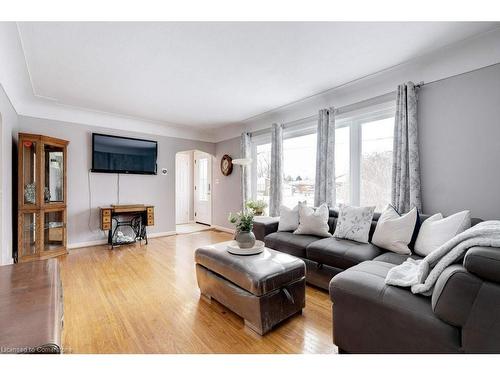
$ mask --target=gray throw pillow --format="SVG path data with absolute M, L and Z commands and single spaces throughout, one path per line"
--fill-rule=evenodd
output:
M 333 237 L 341 239 L 347 239 L 362 243 L 368 243 L 370 228 L 373 217 L 375 206 L 367 207 L 359 207 L 339 204 L 339 212 L 335 231 Z

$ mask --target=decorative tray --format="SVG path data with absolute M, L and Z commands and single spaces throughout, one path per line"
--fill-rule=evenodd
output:
M 251 255 L 258 254 L 264 251 L 265 246 L 263 241 L 256 240 L 255 245 L 251 248 L 240 248 L 238 244 L 235 240 L 228 242 L 227 249 L 227 251 L 232 254 L 239 255 Z

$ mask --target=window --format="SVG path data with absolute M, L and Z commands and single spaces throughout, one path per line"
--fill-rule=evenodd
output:
M 336 194 L 336 203 L 350 203 L 350 128 L 346 126 L 346 127 L 337 128 L 335 135 L 335 160 Z
M 208 176 L 208 159 L 204 158 L 198 160 L 198 177 L 199 175 L 198 197 L 200 201 L 208 201 L 208 183 L 209 185 Z
M 338 116 L 336 123 L 335 148 L 336 202 L 366 206 L 375 205 L 379 213 L 390 200 L 394 119 L 394 104 L 385 104 L 369 111 L 364 110 L 357 113 Z M 310 205 L 314 204 L 316 153 L 316 121 L 304 125 L 300 130 L 285 130 L 283 145 L 283 204 L 293 208 L 299 201 L 305 201 Z M 266 136 L 253 141 L 253 152 L 256 162 L 252 164 L 252 186 L 255 198 L 264 200 L 269 203 L 271 151 L 270 137 Z
M 315 132 L 311 134 L 293 137 L 285 139 L 283 143 L 284 166 L 283 203 L 287 206 L 292 207 L 296 205 L 298 201 L 306 201 L 308 205 L 314 205 L 315 175 L 317 138 Z M 349 203 L 350 193 L 350 131 L 349 127 L 336 128 L 335 151 L 336 197 L 338 203 Z
M 252 164 L 253 168 L 253 173 L 255 184 L 256 185 L 253 190 L 257 193 L 254 194 L 258 200 L 263 200 L 269 205 L 270 187 L 270 176 L 271 154 L 271 144 L 269 143 L 254 145 L 253 152 L 255 156 L 256 162 Z
M 361 174 L 360 179 L 361 183 L 360 190 L 360 205 L 365 206 L 376 205 L 376 211 L 382 211 L 385 206 L 390 203 L 393 139 L 394 117 L 379 120 L 361 123 L 361 130 L 362 138 L 361 145 L 360 170 Z
M 283 204 L 289 207 L 294 207 L 300 201 L 305 201 L 309 205 L 314 205 L 315 176 L 316 154 L 316 133 L 284 139 L 283 144 L 283 169 L 284 175 L 282 197 Z
M 394 117 L 395 107 L 386 104 L 385 107 L 370 111 L 365 111 L 359 114 L 345 115 L 339 118 L 337 122 L 336 143 L 336 169 L 337 203 L 347 203 L 362 206 L 375 206 L 378 213 L 390 202 Z

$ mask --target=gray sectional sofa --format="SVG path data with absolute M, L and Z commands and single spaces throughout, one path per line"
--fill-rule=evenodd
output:
M 267 247 L 301 258 L 306 263 L 307 271 L 306 279 L 308 283 L 328 291 L 331 279 L 339 273 L 364 261 L 375 260 L 388 261 L 395 264 L 403 261 L 408 257 L 389 252 L 370 243 L 364 244 L 348 240 L 329 238 L 323 238 L 306 235 L 296 235 L 291 232 L 278 232 L 279 218 L 267 218 L 261 221 L 257 218 L 254 224 L 254 233 L 257 239 L 264 241 Z M 333 235 L 336 225 L 338 212 L 330 209 L 329 230 Z M 370 230 L 369 239 L 371 241 L 380 214 L 375 212 Z M 424 220 L 430 216 L 420 214 L 420 220 Z M 480 219 L 474 219 L 474 223 L 479 223 Z
M 469 249 L 463 261 L 447 268 L 436 284 L 432 297 L 414 295 L 407 289 L 385 285 L 385 278 L 390 268 L 403 262 L 408 257 L 390 252 L 371 244 L 362 244 L 351 241 L 332 238 L 323 239 L 314 236 L 296 235 L 290 232 L 277 232 L 278 219 L 270 219 L 254 223 L 254 232 L 257 238 L 264 241 L 266 246 L 302 258 L 307 266 L 306 279 L 308 283 L 329 291 L 333 306 L 333 340 L 340 352 L 359 353 L 500 353 L 500 249 L 476 247 Z M 335 228 L 337 215 L 336 210 L 330 210 L 329 224 L 332 234 Z M 370 232 L 370 241 L 375 229 L 379 215 L 375 213 Z M 420 221 L 427 219 L 428 215 L 420 215 Z M 482 220 L 472 219 L 472 225 L 476 224 Z

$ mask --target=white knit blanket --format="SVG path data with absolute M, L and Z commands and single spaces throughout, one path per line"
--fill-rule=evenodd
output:
M 386 284 L 391 285 L 405 287 L 411 287 L 412 293 L 417 293 L 426 295 L 430 295 L 438 278 L 446 268 L 461 258 L 469 248 L 476 246 L 495 247 L 500 247 L 500 221 L 492 221 L 482 222 L 467 230 L 457 235 L 438 248 L 421 260 L 416 260 L 409 258 L 403 263 L 390 269 L 385 280 Z

